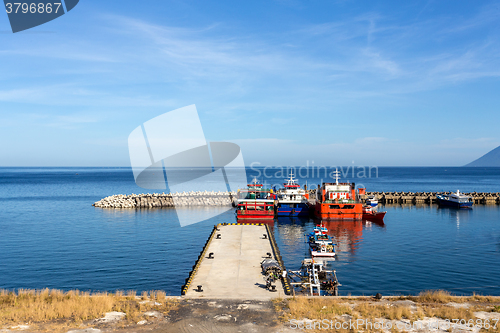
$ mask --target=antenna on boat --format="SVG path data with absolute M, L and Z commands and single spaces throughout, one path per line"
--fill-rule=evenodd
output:
M 286 186 L 296 185 L 294 184 L 296 184 L 296 179 L 293 178 L 294 174 L 293 176 L 293 171 L 290 171 L 289 178 L 287 179 L 287 183 L 283 184 Z
M 339 177 L 340 171 L 339 173 L 338 168 L 335 169 L 337 170 L 333 173 L 335 174 L 336 185 L 339 185 Z

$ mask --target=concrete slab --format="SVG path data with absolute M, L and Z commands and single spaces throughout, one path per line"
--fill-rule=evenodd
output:
M 266 257 L 268 252 L 273 254 L 269 236 L 265 227 L 260 225 L 220 225 L 217 234 L 221 234 L 221 239 L 213 238 L 185 295 L 188 298 L 213 298 L 261 300 L 268 300 L 273 298 L 285 296 L 281 281 L 276 282 L 277 292 L 271 292 L 265 288 L 264 276 L 261 271 L 260 263 Z M 198 285 L 202 285 L 203 292 L 196 291 Z M 214 253 L 214 259 L 208 259 L 209 253 Z M 262 234 L 268 235 L 265 239 Z

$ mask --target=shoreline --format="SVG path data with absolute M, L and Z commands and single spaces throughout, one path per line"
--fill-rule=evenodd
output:
M 166 296 L 160 290 L 136 296 L 135 292 L 100 293 L 93 294 L 83 293 L 74 290 L 63 293 L 59 291 L 46 289 L 41 291 L 25 290 L 15 294 L 0 292 L 0 332 L 9 333 L 18 331 L 35 332 L 41 331 L 79 333 L 122 332 L 196 332 L 205 331 L 232 332 L 240 330 L 244 332 L 296 332 L 295 323 L 304 326 L 304 331 L 314 332 L 325 331 L 314 329 L 314 323 L 325 322 L 341 326 L 333 331 L 350 331 L 342 329 L 342 324 L 351 322 L 362 323 L 379 323 L 379 325 L 424 325 L 429 322 L 441 325 L 453 323 L 453 319 L 463 320 L 465 324 L 473 319 L 475 325 L 500 324 L 500 296 L 456 296 L 443 291 L 425 291 L 416 296 L 385 296 L 380 299 L 371 296 L 299 297 L 274 298 L 270 301 L 262 300 L 208 298 L 204 299 L 191 299 L 183 297 Z M 89 315 L 85 311 L 96 308 L 95 303 L 89 303 L 89 299 L 113 302 Z M 53 311 L 62 311 L 67 307 L 81 310 L 79 314 L 69 312 L 65 315 Z M 464 326 L 459 328 L 466 332 L 479 332 Z M 15 312 L 23 315 L 13 319 Z M 380 331 L 365 328 L 365 332 Z

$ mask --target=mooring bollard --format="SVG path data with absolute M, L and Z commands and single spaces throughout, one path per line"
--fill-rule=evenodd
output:
M 263 239 L 267 239 L 267 234 L 263 234 Z
M 272 258 L 270 257 L 272 256 L 270 252 L 268 252 L 266 253 L 268 258 Z
M 221 239 L 221 234 L 217 234 L 216 240 L 217 239 Z
M 197 290 L 195 291 L 199 292 L 203 292 L 202 287 L 202 285 L 198 285 L 197 288 Z
M 212 252 L 210 253 L 209 254 L 208 259 L 214 259 L 214 253 Z

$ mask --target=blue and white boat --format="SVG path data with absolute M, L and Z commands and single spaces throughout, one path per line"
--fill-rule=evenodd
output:
M 308 241 L 310 249 L 311 255 L 313 257 L 334 257 L 336 253 L 334 247 L 336 245 L 328 234 L 328 229 L 322 225 L 317 225 L 312 233 L 309 234 Z
M 376 207 L 378 204 L 378 200 L 375 195 L 371 195 L 366 198 L 366 204 L 371 206 L 372 207 Z
M 458 189 L 456 193 L 444 194 L 438 194 L 436 195 L 437 201 L 440 206 L 445 206 L 457 208 L 471 208 L 473 204 L 473 200 L 472 197 L 462 194 L 461 194 Z
M 309 206 L 308 195 L 305 190 L 300 188 L 300 185 L 297 184 L 297 180 L 293 178 L 293 173 L 291 173 L 290 176 L 284 184 L 284 188 L 277 191 L 277 203 L 276 210 L 277 216 L 288 216 L 292 217 L 301 216 L 309 216 Z

